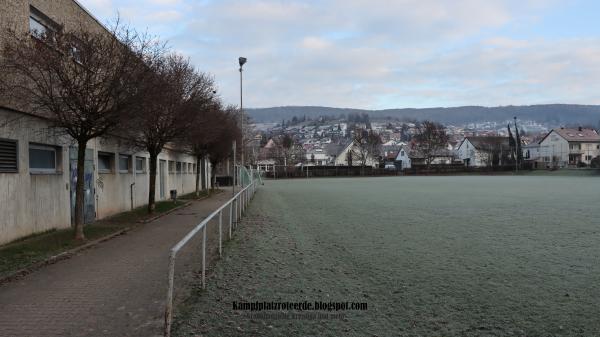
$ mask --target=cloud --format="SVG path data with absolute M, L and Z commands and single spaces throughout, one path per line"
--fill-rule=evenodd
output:
M 153 12 L 147 15 L 147 19 L 151 21 L 162 23 L 174 21 L 181 19 L 184 15 L 182 13 L 176 10 L 168 10 L 164 11 L 161 11 Z
M 599 88 L 594 79 L 600 75 L 600 39 L 595 36 L 548 36 L 542 26 L 547 16 L 564 8 L 565 4 L 559 1 L 523 0 L 457 0 L 453 1 L 421 0 L 372 1 L 362 0 L 285 1 L 273 0 L 217 0 L 194 1 L 154 0 L 148 3 L 135 0 L 113 0 L 112 7 L 126 13 L 127 19 L 138 28 L 166 38 L 175 49 L 182 51 L 201 69 L 214 74 L 223 98 L 230 104 L 239 100 L 239 76 L 237 58 L 242 55 L 249 59 L 244 71 L 244 92 L 246 105 L 256 107 L 283 105 L 319 105 L 372 108 L 414 107 L 482 104 L 486 105 L 527 104 L 553 102 L 600 103 L 596 94 Z M 102 0 L 81 0 L 95 12 Z M 568 29 L 572 26 L 569 22 L 561 22 L 561 27 Z

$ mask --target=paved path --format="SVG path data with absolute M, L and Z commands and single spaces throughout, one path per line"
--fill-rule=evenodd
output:
M 46 267 L 18 281 L 0 286 L 0 336 L 162 336 L 164 302 L 165 298 L 169 249 L 200 221 L 230 197 L 230 193 L 223 193 L 206 200 L 198 201 L 187 207 L 178 210 L 138 229 L 82 252 L 72 258 Z M 193 257 L 189 252 L 196 243 L 187 252 L 183 250 L 177 267 L 184 271 L 183 264 L 189 266 Z M 223 214 L 224 234 L 228 218 L 228 211 Z M 192 262 L 198 266 L 198 260 Z

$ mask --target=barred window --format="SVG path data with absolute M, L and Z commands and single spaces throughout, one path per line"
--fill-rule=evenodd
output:
M 0 139 L 0 173 L 14 173 L 18 172 L 18 143 L 16 140 L 4 139 Z

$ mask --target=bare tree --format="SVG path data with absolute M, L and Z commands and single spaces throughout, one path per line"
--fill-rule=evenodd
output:
M 241 131 L 237 122 L 236 113 L 239 109 L 234 106 L 229 106 L 219 112 L 214 116 L 217 123 L 215 125 L 215 135 L 208 144 L 208 155 L 211 165 L 211 177 L 213 181 L 212 186 L 215 186 L 216 169 L 218 165 L 226 160 L 230 156 L 233 142 L 236 141 L 236 144 L 241 144 Z
M 84 220 L 84 163 L 87 144 L 89 140 L 106 134 L 116 126 L 122 118 L 138 101 L 137 81 L 144 79 L 147 69 L 143 64 L 143 60 L 151 56 L 159 47 L 149 37 L 138 35 L 133 31 L 117 23 L 110 33 L 105 31 L 93 32 L 83 30 L 71 31 L 63 31 L 53 34 L 41 34 L 19 33 L 13 30 L 4 31 L 6 37 L 0 61 L 0 67 L 4 73 L 0 77 L 0 90 L 5 98 L 20 109 L 47 118 L 51 125 L 72 138 L 77 145 L 77 171 L 75 215 L 74 224 L 75 239 L 84 240 L 83 224 Z
M 424 157 L 428 169 L 435 158 L 439 153 L 446 149 L 449 138 L 445 131 L 444 127 L 442 124 L 427 120 L 425 120 L 417 125 L 416 135 L 414 137 L 417 149 Z
M 156 174 L 158 156 L 169 143 L 175 143 L 185 138 L 187 132 L 194 121 L 199 115 L 199 107 L 209 100 L 212 95 L 214 85 L 211 77 L 203 73 L 197 72 L 187 59 L 175 54 L 170 54 L 161 58 L 149 66 L 152 70 L 153 76 L 139 85 L 143 98 L 140 104 L 132 109 L 131 118 L 125 123 L 123 132 L 131 141 L 135 147 L 143 149 L 149 153 L 149 179 L 148 212 L 153 213 L 155 206 Z
M 186 134 L 185 142 L 196 159 L 196 177 L 195 188 L 196 196 L 198 196 L 201 188 L 209 187 L 205 183 L 205 163 L 208 158 L 210 147 L 215 140 L 220 136 L 223 119 L 221 115 L 223 114 L 221 104 L 218 100 L 214 99 L 205 104 L 202 104 L 197 107 L 198 111 L 197 115 L 192 123 L 190 128 Z
M 372 130 L 361 129 L 357 129 L 354 133 L 353 138 L 353 145 L 351 149 L 353 157 L 357 159 L 360 163 L 362 168 L 364 168 L 369 160 L 374 161 L 380 155 L 382 142 L 380 137 L 377 133 Z

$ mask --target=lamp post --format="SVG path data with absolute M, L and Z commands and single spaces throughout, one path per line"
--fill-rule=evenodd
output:
M 241 166 L 243 167 L 245 163 L 244 162 L 244 146 L 245 148 L 244 139 L 244 133 L 243 126 L 244 122 L 243 101 L 243 79 L 242 75 L 243 71 L 243 66 L 247 61 L 248 60 L 244 57 L 239 57 L 239 63 L 240 69 L 239 67 L 240 77 L 240 118 L 241 140 Z

